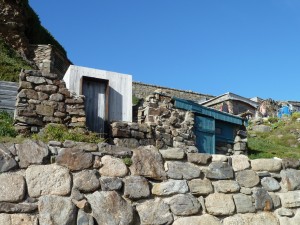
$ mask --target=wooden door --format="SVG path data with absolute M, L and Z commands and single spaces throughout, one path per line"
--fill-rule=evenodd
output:
M 89 130 L 95 132 L 103 134 L 107 133 L 106 125 L 107 121 L 108 107 L 108 80 L 96 79 L 87 77 L 83 77 L 82 82 L 82 93 L 85 97 L 86 124 Z
M 199 152 L 204 153 L 214 154 L 215 152 L 215 122 L 214 118 L 207 117 L 201 116 L 196 116 L 195 119 L 195 125 L 196 145 L 197 149 L 198 147 Z

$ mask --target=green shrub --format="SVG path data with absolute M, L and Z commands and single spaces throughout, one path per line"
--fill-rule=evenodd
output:
M 273 124 L 278 122 L 279 120 L 279 118 L 275 117 L 269 117 L 268 120 L 269 123 Z
M 1 111 L 0 114 L 0 136 L 3 137 L 16 137 L 17 135 L 17 133 L 13 126 L 13 119 L 12 115 L 4 111 Z
M 291 117 L 293 122 L 294 121 L 296 121 L 299 117 L 300 119 L 300 112 L 294 112 Z
M 22 68 L 27 69 L 32 69 L 32 67 L 25 61 L 24 61 L 22 57 L 18 55 L 15 51 L 0 38 L 0 80 L 10 81 L 15 82 L 19 80 L 19 74 Z
M 104 139 L 99 137 L 99 135 L 95 133 L 90 132 L 84 133 L 81 132 L 77 129 L 69 129 L 65 126 L 61 124 L 48 124 L 40 133 L 32 135 L 34 139 L 36 139 L 41 140 L 45 142 L 49 142 L 51 140 L 59 141 L 62 142 L 66 140 L 70 140 L 78 142 L 82 142 L 97 143 L 104 142 Z
M 132 98 L 132 105 L 138 105 L 140 101 L 140 99 L 133 95 Z
M 123 157 L 123 162 L 124 162 L 127 167 L 128 165 L 128 167 L 132 165 L 132 159 L 128 157 L 124 158 Z

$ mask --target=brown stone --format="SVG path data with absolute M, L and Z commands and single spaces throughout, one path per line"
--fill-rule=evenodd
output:
M 23 89 L 19 92 L 18 97 L 23 98 L 32 99 L 37 100 L 38 98 L 37 92 L 31 89 Z
M 37 91 L 43 92 L 49 94 L 51 94 L 56 93 L 56 92 L 58 88 L 57 86 L 53 85 L 38 85 L 40 86 L 36 86 L 35 89 Z
M 156 148 L 145 147 L 141 147 L 133 151 L 132 162 L 132 166 L 131 164 L 130 169 L 132 175 L 140 175 L 146 177 L 147 177 L 158 180 L 165 180 L 166 178 L 166 173 L 164 169 L 163 162 L 161 155 Z
M 74 149 L 70 148 L 66 148 L 66 149 L 61 150 L 56 158 L 56 163 L 59 165 L 65 166 L 66 167 L 73 171 L 85 169 L 89 168 L 93 165 L 92 154 L 84 152 L 83 150 Z
M 40 115 L 47 116 L 53 116 L 54 110 L 55 109 L 51 106 L 45 105 L 37 105 L 36 109 L 36 113 Z

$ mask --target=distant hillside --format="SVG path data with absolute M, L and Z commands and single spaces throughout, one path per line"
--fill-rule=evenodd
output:
M 291 158 L 300 159 L 300 113 L 295 112 L 292 117 L 288 117 L 281 119 L 271 117 L 266 120 L 254 121 L 250 121 L 250 125 L 248 128 L 248 140 L 249 154 L 251 159 L 258 158 L 270 158 L 274 157 L 285 158 Z
M 0 80 L 14 81 L 18 80 L 18 74 L 22 68 L 33 68 L 27 61 L 30 59 L 32 54 L 30 46 L 32 44 L 51 44 L 60 50 L 60 52 L 66 56 L 67 53 L 60 43 L 49 33 L 47 29 L 42 26 L 38 16 L 30 6 L 27 0 L 18 1 L 14 0 L 1 0 L 0 3 Z

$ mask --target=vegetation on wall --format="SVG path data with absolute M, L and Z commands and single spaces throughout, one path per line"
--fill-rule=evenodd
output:
M 9 113 L 4 111 L 0 111 L 0 137 L 15 137 L 17 136 L 17 132 L 15 130 L 13 126 L 13 117 Z
M 31 65 L 25 61 L 24 61 L 22 57 L 20 56 L 9 46 L 0 38 L 0 80 L 8 81 L 12 81 L 14 82 L 18 81 L 19 74 L 22 68 L 27 69 L 32 69 Z

